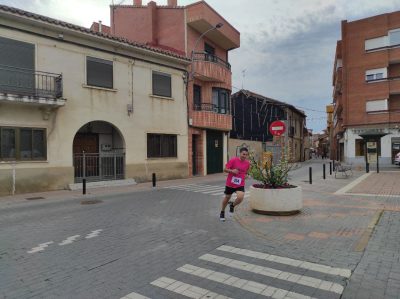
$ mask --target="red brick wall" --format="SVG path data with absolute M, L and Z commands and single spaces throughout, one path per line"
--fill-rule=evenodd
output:
M 162 8 L 154 6 L 154 3 L 147 6 L 138 7 L 122 6 L 111 7 L 111 21 L 112 33 L 118 36 L 121 36 L 133 41 L 137 41 L 143 43 L 147 43 L 155 45 L 163 45 L 184 52 L 185 50 L 184 17 L 184 10 L 180 9 Z
M 343 85 L 343 94 L 342 96 L 344 112 L 344 126 L 353 126 L 378 123 L 385 123 L 389 122 L 389 113 L 379 114 L 370 114 L 366 113 L 366 101 L 377 99 L 388 99 L 390 94 L 390 89 L 399 88 L 394 81 L 389 81 L 370 83 L 365 83 L 365 73 L 367 69 L 384 68 L 389 66 L 389 60 L 393 49 L 366 53 L 365 50 L 365 40 L 381 36 L 387 35 L 389 29 L 400 28 L 400 12 L 381 15 L 353 22 L 342 22 Z M 399 66 L 391 66 L 390 72 L 396 73 L 400 72 Z M 398 115 L 390 115 L 390 121 L 397 119 Z M 400 55 L 397 48 L 392 56 Z

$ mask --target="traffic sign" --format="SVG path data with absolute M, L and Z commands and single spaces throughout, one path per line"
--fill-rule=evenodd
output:
M 270 124 L 269 130 L 271 134 L 276 136 L 280 136 L 285 132 L 286 128 L 285 123 L 282 121 L 278 121 L 280 120 L 276 121 L 275 121 Z

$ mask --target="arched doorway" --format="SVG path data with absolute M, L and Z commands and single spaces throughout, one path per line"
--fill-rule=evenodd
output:
M 102 121 L 93 121 L 86 124 L 79 129 L 74 138 L 73 145 L 73 157 L 75 182 L 81 182 L 84 177 L 89 181 L 117 180 L 125 178 L 125 143 L 123 137 L 117 128 L 108 122 Z

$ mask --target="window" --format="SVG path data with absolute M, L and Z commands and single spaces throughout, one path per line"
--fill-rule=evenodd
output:
M 364 156 L 365 154 L 365 144 L 363 139 L 356 139 L 355 142 L 355 154 L 356 158 L 358 156 Z
M 229 106 L 230 96 L 229 91 L 224 89 L 217 88 L 213 88 L 212 91 L 212 97 L 214 112 L 222 114 L 228 114 L 230 105 Z
M 147 158 L 160 158 L 177 157 L 177 135 L 161 134 L 147 134 Z
M 0 160 L 46 160 L 46 140 L 45 136 L 46 132 L 45 129 L 29 128 L 18 128 L 0 127 L 0 145 Z
M 201 86 L 197 85 L 193 85 L 193 96 L 194 110 L 201 110 L 202 106 L 201 108 Z
M 34 73 L 35 67 L 35 45 L 6 38 L 0 37 L 0 85 L 3 92 L 8 93 L 12 93 L 34 95 L 35 93 L 35 77 Z
M 374 38 L 365 40 L 365 50 L 368 51 L 376 49 L 384 48 L 388 46 L 387 36 L 382 36 L 380 37 Z
M 204 52 L 206 52 L 208 54 L 215 55 L 215 48 L 210 45 L 206 43 L 204 45 Z
M 113 89 L 113 62 L 111 61 L 91 57 L 87 57 L 87 85 L 105 88 Z
M 388 100 L 386 99 L 382 99 L 384 100 L 370 100 L 366 102 L 366 112 L 380 112 L 387 111 L 388 109 Z
M 400 45 L 400 31 L 399 29 L 395 29 L 397 30 L 389 31 L 389 41 L 391 46 Z
M 377 69 L 367 70 L 365 75 L 365 79 L 368 83 L 368 81 L 373 81 L 385 79 L 387 78 L 387 69 L 385 68 L 379 68 L 381 69 Z
M 152 77 L 152 91 L 153 95 L 161 96 L 166 97 L 172 97 L 171 90 L 171 75 L 154 71 L 153 70 Z

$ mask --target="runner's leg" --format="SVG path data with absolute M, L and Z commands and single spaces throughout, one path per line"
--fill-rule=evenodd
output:
M 227 206 L 230 199 L 232 195 L 233 194 L 225 194 L 225 196 L 222 202 L 221 209 L 221 211 L 225 211 L 226 206 Z
M 233 205 L 236 206 L 240 204 L 243 200 L 245 192 L 241 191 L 236 191 L 237 197 Z

